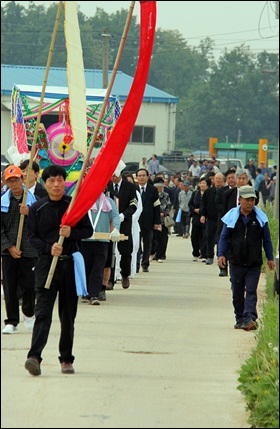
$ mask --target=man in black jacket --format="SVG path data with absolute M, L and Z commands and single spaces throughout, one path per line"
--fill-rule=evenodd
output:
M 24 192 L 21 168 L 11 165 L 4 170 L 4 176 L 8 189 L 1 197 L 1 254 L 3 277 L 3 286 L 5 301 L 6 312 L 5 327 L 2 332 L 4 334 L 14 334 L 18 330 L 17 326 L 20 320 L 18 291 L 21 291 L 22 303 L 22 311 L 24 318 L 24 324 L 27 329 L 32 330 L 34 323 L 35 291 L 35 285 L 34 268 L 37 262 L 38 252 L 29 244 L 27 236 L 27 221 L 30 207 L 36 200 L 32 193 L 28 191 L 26 202 L 23 206 L 23 198 Z M 24 215 L 23 226 L 20 249 L 17 244 L 19 224 L 21 215 Z
M 133 249 L 132 230 L 132 217 L 136 210 L 138 205 L 136 193 L 136 186 L 132 183 L 123 178 L 121 174 L 114 174 L 108 187 L 111 196 L 116 202 L 120 216 L 121 225 L 120 229 L 120 233 L 128 236 L 128 240 L 118 242 L 118 250 L 121 256 L 120 265 L 122 280 L 122 287 L 125 289 L 129 288 L 130 284 L 131 266 L 132 253 Z
M 144 273 L 149 272 L 150 258 L 152 246 L 153 234 L 153 230 L 161 230 L 160 207 L 160 203 L 159 196 L 157 188 L 152 185 L 148 184 L 149 175 L 146 169 L 140 169 L 136 172 L 136 176 L 138 181 L 138 189 L 141 195 L 143 203 L 143 210 L 141 215 L 139 219 L 139 223 L 141 231 L 141 238 L 143 242 L 143 246 L 144 247 L 140 246 L 138 257 L 138 261 L 139 269 L 140 265 L 140 261 L 141 247 L 143 252 L 141 265 Z
M 215 245 L 217 241 L 217 235 L 218 218 L 219 212 L 216 203 L 216 197 L 217 191 L 223 187 L 224 183 L 224 177 L 222 173 L 217 173 L 214 178 L 214 185 L 207 189 L 203 195 L 202 199 L 201 214 L 201 223 L 206 224 L 206 257 L 207 255 L 206 265 L 212 265 L 214 261 L 215 249 Z
M 37 199 L 39 199 L 48 196 L 47 192 L 41 183 L 38 182 L 39 172 L 40 169 L 39 164 L 34 161 L 33 161 L 29 179 L 29 188 L 30 192 L 32 192 L 36 198 Z M 29 160 L 26 160 L 22 161 L 19 167 L 20 168 L 22 172 L 23 182 L 25 185 L 26 181 L 28 172 Z
M 61 370 L 62 374 L 74 374 L 73 365 L 74 357 L 72 353 L 74 338 L 74 325 L 77 312 L 78 302 L 75 279 L 73 255 L 80 249 L 81 240 L 91 237 L 93 229 L 87 213 L 74 227 L 65 225 L 61 226 L 62 217 L 69 207 L 71 197 L 65 194 L 65 184 L 66 172 L 63 167 L 56 165 L 51 165 L 44 170 L 42 176 L 48 196 L 37 201 L 30 207 L 27 225 L 29 242 L 38 253 L 39 257 L 35 269 L 35 286 L 36 294 L 35 319 L 31 347 L 28 353 L 25 367 L 31 375 L 37 376 L 41 374 L 40 366 L 42 359 L 42 352 L 47 342 L 51 326 L 53 309 L 58 293 L 59 301 L 58 310 L 61 327 L 59 346 Z M 45 288 L 46 282 L 54 256 L 59 257 L 49 289 Z M 58 242 L 59 236 L 65 237 L 62 247 Z
M 254 165 L 255 161 L 254 158 L 251 158 L 249 161 L 249 162 L 245 167 L 249 172 L 253 180 L 254 179 L 256 178 L 256 166 Z
M 228 257 L 230 265 L 230 276 L 232 288 L 233 303 L 236 321 L 234 328 L 248 331 L 257 329 L 257 289 L 261 272 L 262 262 L 262 248 L 264 248 L 270 270 L 274 270 L 275 266 L 273 255 L 273 250 L 268 223 L 267 216 L 259 209 L 255 205 L 256 196 L 253 186 L 244 186 L 239 189 L 239 194 L 240 206 L 233 209 L 222 218 L 224 225 L 220 238 L 218 256 L 218 264 L 221 268 L 225 267 Z
M 216 197 L 216 206 L 218 210 L 218 215 L 217 236 L 217 243 L 219 243 L 220 234 L 221 234 L 223 227 L 223 223 L 221 220 L 224 214 L 223 210 L 223 197 L 224 193 L 230 189 L 235 189 L 236 185 L 235 171 L 230 169 L 225 173 L 226 185 L 221 188 L 217 190 Z M 224 277 L 228 276 L 228 272 L 227 267 L 220 269 L 219 276 L 220 277 Z

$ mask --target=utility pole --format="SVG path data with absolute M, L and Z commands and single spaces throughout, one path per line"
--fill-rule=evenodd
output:
M 108 87 L 108 79 L 109 59 L 109 39 L 111 36 L 108 32 L 108 28 L 105 28 L 103 34 L 101 34 L 102 39 L 102 63 L 103 77 L 102 88 L 105 89 Z
M 237 119 L 238 130 L 237 139 L 237 143 L 240 143 L 241 141 L 242 134 L 241 127 L 241 122 L 240 122 L 241 120 L 239 116 Z

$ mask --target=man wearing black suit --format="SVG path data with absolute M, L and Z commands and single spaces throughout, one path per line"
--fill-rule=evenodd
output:
M 141 228 L 141 241 L 143 241 L 142 253 L 142 266 L 143 272 L 149 272 L 150 260 L 149 262 L 152 246 L 153 234 L 153 230 L 160 230 L 161 226 L 160 211 L 160 202 L 157 188 L 152 185 L 148 184 L 149 175 L 146 169 L 140 169 L 136 172 L 136 176 L 138 181 L 138 188 L 137 188 L 141 195 L 143 203 L 143 210 L 139 220 L 140 230 Z M 141 251 L 139 248 L 139 266 L 140 264 L 140 255 Z
M 32 166 L 29 179 L 29 190 L 33 193 L 37 200 L 45 197 L 49 195 L 43 186 L 43 185 L 38 182 L 37 182 L 39 174 L 39 170 L 40 170 L 39 164 L 34 161 L 32 164 Z M 29 160 L 23 160 L 19 166 L 22 172 L 23 182 L 25 185 L 26 181 L 28 172 Z
M 118 175 L 114 174 L 108 187 L 111 197 L 115 199 L 119 211 L 121 224 L 120 233 L 128 236 L 128 240 L 118 242 L 118 249 L 121 256 L 120 265 L 122 280 L 122 288 L 127 289 L 130 285 L 129 277 L 131 273 L 131 261 L 133 248 L 132 233 L 132 217 L 136 210 L 138 205 L 136 193 L 136 186 L 132 183 L 122 178 L 122 175 Z
M 216 191 L 216 206 L 218 210 L 218 216 L 217 237 L 217 244 L 218 246 L 220 236 L 223 228 L 223 224 L 222 220 L 221 220 L 224 215 L 223 203 L 223 199 L 224 193 L 230 189 L 235 189 L 236 185 L 235 171 L 230 169 L 225 173 L 226 185 Z M 220 277 L 224 277 L 228 276 L 227 266 L 223 268 L 220 268 L 220 272 L 219 275 Z M 217 252 L 218 254 L 218 249 Z
M 47 196 L 48 196 L 48 194 L 46 190 L 41 183 L 37 182 L 39 176 L 40 168 L 38 163 L 34 161 L 33 161 L 31 170 L 29 176 L 29 190 L 35 197 L 38 200 Z M 19 166 L 22 172 L 22 177 L 23 183 L 25 186 L 26 182 L 28 173 L 29 162 L 30 162 L 27 158 L 27 160 L 22 161 Z M 20 287 L 18 289 L 18 296 L 21 301 L 22 298 L 22 291 Z
M 225 173 L 226 185 L 221 188 L 217 190 L 216 197 L 216 205 L 220 214 L 219 219 L 224 216 L 223 199 L 223 194 L 230 189 L 234 189 L 236 186 L 235 170 L 229 170 Z M 223 226 L 223 222 L 221 222 L 221 228 L 219 228 L 221 233 Z

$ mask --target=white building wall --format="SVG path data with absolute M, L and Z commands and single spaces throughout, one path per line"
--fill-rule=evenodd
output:
M 124 162 L 138 162 L 145 156 L 148 160 L 153 153 L 160 155 L 166 151 L 173 150 L 175 146 L 176 105 L 172 104 L 156 103 L 143 103 L 136 122 L 136 125 L 141 126 L 146 126 L 155 127 L 155 145 L 149 144 L 141 144 L 129 143 L 126 148 L 123 157 Z

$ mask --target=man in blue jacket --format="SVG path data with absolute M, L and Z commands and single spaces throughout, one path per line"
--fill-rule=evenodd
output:
M 273 249 L 267 217 L 259 208 L 255 207 L 256 195 L 253 186 L 244 186 L 239 189 L 239 196 L 240 206 L 232 209 L 222 218 L 224 224 L 219 243 L 218 252 L 218 266 L 223 269 L 226 265 L 226 255 L 228 255 L 230 266 L 230 276 L 234 309 L 236 321 L 234 328 L 248 331 L 257 329 L 257 289 L 261 272 L 262 262 L 262 247 L 264 249 L 270 270 L 274 270 L 275 266 L 273 254 Z

